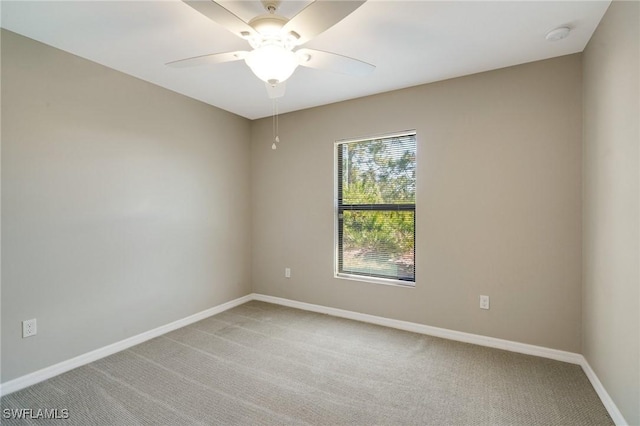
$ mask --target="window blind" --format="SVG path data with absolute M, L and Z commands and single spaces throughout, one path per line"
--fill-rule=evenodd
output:
M 338 142 L 337 147 L 337 187 L 338 273 L 391 279 L 411 283 L 415 281 L 415 204 L 416 182 L 416 135 L 414 131 L 390 136 L 361 140 Z

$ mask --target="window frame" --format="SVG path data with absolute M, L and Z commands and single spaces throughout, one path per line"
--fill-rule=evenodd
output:
M 395 286 L 403 288 L 415 288 L 416 280 L 416 264 L 415 260 L 416 252 L 416 200 L 411 204 L 349 204 L 345 205 L 341 203 L 342 187 L 340 156 L 340 147 L 345 144 L 354 143 L 399 137 L 414 136 L 416 144 L 416 157 L 417 155 L 417 134 L 416 129 L 352 139 L 335 140 L 334 145 L 334 261 L 334 274 L 335 278 Z M 341 214 L 344 210 L 359 211 L 413 211 L 414 248 L 413 246 L 414 269 L 413 280 L 406 280 L 375 275 L 341 272 L 342 261 L 340 248 L 341 244 L 341 235 L 340 231 L 343 221 Z M 417 177 L 417 160 L 415 165 Z

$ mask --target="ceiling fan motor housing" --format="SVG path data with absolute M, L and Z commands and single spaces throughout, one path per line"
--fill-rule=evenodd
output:
M 264 14 L 253 19 L 248 23 L 260 36 L 246 37 L 251 45 L 254 49 L 266 44 L 277 44 L 289 50 L 294 48 L 299 37 L 295 32 L 283 33 L 283 27 L 289 20 L 282 16 L 275 14 Z

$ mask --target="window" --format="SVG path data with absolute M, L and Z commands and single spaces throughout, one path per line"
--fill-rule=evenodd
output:
M 394 280 L 398 283 L 413 286 L 415 281 L 415 203 L 416 181 L 416 132 L 412 131 L 376 138 L 336 142 L 337 171 L 336 188 L 336 235 L 337 245 L 336 262 L 337 276 L 357 278 L 375 281 Z

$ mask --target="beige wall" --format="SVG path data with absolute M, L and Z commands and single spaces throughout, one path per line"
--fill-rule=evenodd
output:
M 581 350 L 581 56 L 571 55 L 283 115 L 279 119 L 281 147 L 272 152 L 272 125 L 269 118 L 252 123 L 252 275 L 254 292 L 580 353 Z M 418 159 L 416 286 L 411 289 L 334 278 L 334 140 L 405 130 L 417 129 Z M 491 310 L 479 310 L 478 298 L 482 293 L 491 296 Z M 284 279 L 284 267 L 292 268 L 292 279 Z
M 250 121 L 3 30 L 2 30 L 2 378 L 3 382 L 151 329 L 249 293 L 250 222 L 249 211 Z M 38 336 L 21 339 L 20 321 L 32 318 L 38 319 Z
M 639 149 L 640 93 L 639 42 L 640 4 L 636 2 L 623 2 L 613 1 L 583 54 L 584 66 L 584 89 L 583 238 L 584 242 L 583 257 L 583 353 L 629 424 L 640 425 L 640 217 L 639 200 L 640 186 Z

